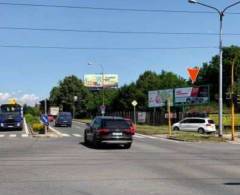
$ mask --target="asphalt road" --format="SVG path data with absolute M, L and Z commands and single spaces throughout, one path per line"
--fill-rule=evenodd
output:
M 183 142 L 165 141 L 159 138 L 136 135 L 132 148 L 127 150 L 116 147 L 106 147 L 99 149 L 89 148 L 82 144 L 83 137 L 72 136 L 78 134 L 82 135 L 84 126 L 83 124 L 75 123 L 72 128 L 58 128 L 62 133 L 70 135 L 59 138 L 30 138 L 0 139 L 0 194 L 7 195 L 17 195 L 21 194 L 28 195 L 56 195 L 130 195 L 134 194 L 139 195 L 157 194 L 166 195 L 240 195 L 240 145 L 225 144 L 181 143 Z

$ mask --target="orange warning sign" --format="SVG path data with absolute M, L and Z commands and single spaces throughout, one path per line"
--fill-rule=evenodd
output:
M 198 75 L 198 74 L 200 70 L 199 68 L 189 68 L 187 70 L 190 78 L 191 78 L 193 84 L 196 80 Z

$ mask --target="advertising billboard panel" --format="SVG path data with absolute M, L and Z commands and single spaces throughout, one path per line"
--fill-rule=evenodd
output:
M 175 91 L 175 104 L 190 104 L 188 105 L 197 104 L 204 104 L 209 102 L 209 87 L 207 86 L 200 86 L 198 87 L 194 87 L 180 88 L 176 88 Z
M 88 75 L 84 75 L 84 86 L 88 87 L 89 88 L 102 88 L 104 84 L 104 88 L 117 88 L 118 86 L 118 75 L 114 74 L 104 74 L 104 75 L 102 78 L 102 74 L 86 74 Z M 102 79 L 104 76 L 104 80 L 102 82 Z
M 169 97 L 170 99 L 170 103 L 172 107 L 173 103 L 173 89 L 165 89 L 167 90 L 163 90 L 149 91 L 148 94 L 148 105 L 150 108 L 153 107 L 162 107 L 166 105 L 166 101 L 167 101 Z

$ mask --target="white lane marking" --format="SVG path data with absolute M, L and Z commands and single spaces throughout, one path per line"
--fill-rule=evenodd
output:
M 49 125 L 49 129 L 59 136 L 62 137 L 62 133 L 54 128 L 50 126 Z
M 14 138 L 12 137 L 16 137 L 16 134 L 10 134 L 9 137 Z
M 28 125 L 27 125 L 25 117 L 24 116 L 23 123 L 24 129 L 26 134 L 29 135 L 30 133 L 29 128 L 28 130 Z
M 70 137 L 70 135 L 68 134 L 63 134 L 62 132 L 62 136 L 65 137 Z
M 21 137 L 28 137 L 28 134 L 22 134 Z
M 72 134 L 73 136 L 78 137 L 83 137 L 79 134 Z
M 1 135 L 0 133 L 0 138 L 2 138 L 6 136 L 2 134 Z
M 72 126 L 75 128 L 80 129 L 84 129 L 82 127 L 76 126 Z
M 141 139 L 145 137 L 135 134 L 134 137 L 137 138 L 141 138 Z
M 135 136 L 137 136 L 141 138 L 146 138 L 153 139 L 157 139 L 159 138 L 147 135 L 139 134 L 135 134 Z

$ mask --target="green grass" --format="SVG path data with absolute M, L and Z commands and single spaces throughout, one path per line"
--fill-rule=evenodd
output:
M 200 133 L 190 132 L 176 131 L 172 131 L 172 136 L 168 138 L 182 141 L 193 142 L 205 142 L 203 141 L 212 142 L 224 142 L 227 140 L 224 138 L 220 138 L 214 135 L 198 134 Z M 169 135 L 168 126 L 164 125 L 165 126 L 159 126 L 141 125 L 137 125 L 137 133 L 148 135 Z
M 164 134 L 168 134 L 168 126 L 164 125 L 160 126 L 156 126 L 144 125 L 137 125 L 137 133 L 149 135 Z
M 206 142 L 204 141 L 211 142 L 226 142 L 227 139 L 225 138 L 221 138 L 214 135 L 205 135 L 196 133 L 184 132 L 176 132 L 171 136 L 168 138 L 178 140 L 182 141 L 193 142 Z

